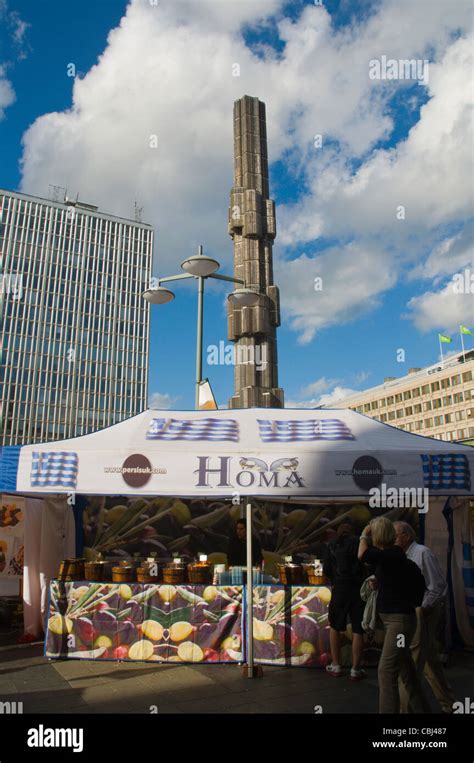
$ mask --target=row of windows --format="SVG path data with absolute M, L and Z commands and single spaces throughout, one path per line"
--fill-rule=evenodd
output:
M 474 399 L 474 389 L 464 391 L 460 392 L 440 398 L 437 398 L 420 403 L 380 414 L 379 418 L 383 421 L 396 419 L 419 414 L 425 412 L 455 405 Z M 352 409 L 358 412 L 368 412 L 366 406 L 359 406 Z
M 424 427 L 429 428 L 439 426 L 443 424 L 458 422 L 471 418 L 474 419 L 474 408 L 470 409 L 457 411 L 451 414 L 450 413 L 428 418 L 414 423 L 418 424 L 423 423 Z M 392 422 L 404 417 L 403 411 L 392 411 L 388 413 L 381 414 L 379 418 L 381 422 Z
M 60 209 L 35 202 L 18 199 L 11 197 L 0 196 L 0 204 L 3 200 L 3 219 L 10 213 L 10 220 L 16 225 L 23 227 L 28 223 L 28 227 L 39 226 L 43 228 L 52 218 L 57 230 L 61 224 L 75 223 L 78 228 L 88 227 L 92 229 L 100 228 L 114 232 L 121 226 L 123 231 L 127 235 L 151 235 L 151 228 L 134 225 L 132 221 L 122 220 L 112 220 L 85 213 L 83 209 L 71 206 L 67 209 Z
M 448 378 L 410 390 L 367 403 L 361 405 L 354 408 L 356 411 L 365 413 L 408 400 L 415 399 L 421 396 L 454 386 L 471 381 L 473 378 L 473 371 L 467 371 L 462 374 L 458 374 L 450 378 Z
M 466 439 L 474 436 L 474 427 L 466 427 L 468 428 L 459 429 L 441 433 L 438 433 L 431 435 L 437 439 L 448 441 L 452 441 Z M 418 432 L 424 429 L 421 422 L 416 422 L 412 424 L 402 425 L 399 428 L 405 431 L 414 432 Z

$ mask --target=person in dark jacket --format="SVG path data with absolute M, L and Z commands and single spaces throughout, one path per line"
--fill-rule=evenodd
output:
M 247 552 L 246 548 L 247 538 L 246 521 L 240 518 L 236 524 L 235 534 L 230 538 L 228 548 L 227 554 L 229 565 L 234 566 L 246 566 L 247 562 Z M 253 534 L 252 539 L 252 562 L 253 566 L 260 566 L 262 562 L 262 549 L 259 541 Z
M 360 588 L 365 576 L 363 566 L 358 559 L 358 539 L 354 534 L 352 522 L 344 519 L 338 527 L 336 538 L 328 544 L 327 554 L 323 564 L 323 572 L 330 579 L 332 586 L 332 592 L 328 615 L 330 628 L 330 644 L 332 663 L 325 668 L 332 677 L 341 677 L 343 673 L 340 663 L 340 650 L 341 634 L 346 630 L 349 619 L 352 629 L 352 666 L 350 676 L 350 680 L 359 680 L 365 677 L 365 671 L 360 668 L 363 648 L 363 633 L 362 622 L 364 610 L 364 604 L 360 595 Z
M 383 648 L 378 667 L 379 697 L 379 712 L 395 714 L 400 712 L 400 701 L 398 681 L 400 676 L 408 694 L 410 705 L 414 712 L 423 712 L 424 701 L 421 687 L 410 649 L 410 645 L 416 630 L 416 616 L 415 611 L 417 596 L 423 596 L 424 587 L 424 579 L 417 566 L 407 558 L 402 548 L 395 545 L 396 535 L 393 523 L 385 517 L 377 517 L 368 524 L 360 538 L 358 556 L 361 561 L 374 566 L 378 592 L 377 611 L 383 623 L 385 632 Z

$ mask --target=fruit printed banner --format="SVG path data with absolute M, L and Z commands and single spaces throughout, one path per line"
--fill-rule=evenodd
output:
M 253 629 L 255 662 L 276 665 L 300 665 L 318 667 L 323 667 L 330 661 L 329 648 L 329 635 L 328 608 L 331 597 L 330 588 L 323 586 L 259 586 L 254 588 Z
M 314 667 L 324 668 L 331 660 L 330 652 L 328 610 L 331 597 L 331 588 L 324 586 L 286 586 L 276 585 L 254 587 L 253 628 L 255 662 L 263 664 Z M 384 633 L 381 621 L 374 634 L 364 635 L 363 661 L 365 666 L 377 666 L 383 645 Z M 352 629 L 349 623 L 342 635 L 340 658 L 341 666 L 348 668 L 352 666 Z
M 241 615 L 242 617 L 242 586 L 233 586 L 120 584 L 98 584 L 83 582 L 65 582 L 54 580 L 50 586 L 50 608 L 44 655 L 49 658 L 64 658 L 195 663 L 218 662 L 241 662 L 243 658 Z
M 25 505 L 24 499 L 8 495 L 2 495 L 0 505 L 0 577 L 23 577 L 24 553 L 24 527 Z

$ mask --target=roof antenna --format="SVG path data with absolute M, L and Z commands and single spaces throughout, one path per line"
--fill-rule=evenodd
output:
M 135 200 L 134 205 L 134 218 L 135 222 L 141 223 L 142 221 L 142 217 L 143 207 L 138 207 L 137 200 Z

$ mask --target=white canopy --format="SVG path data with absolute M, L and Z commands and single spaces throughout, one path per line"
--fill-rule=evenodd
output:
M 230 497 L 234 494 L 273 497 L 366 497 L 372 488 L 427 489 L 435 495 L 473 495 L 474 452 L 472 448 L 411 434 L 346 409 L 316 410 L 243 409 L 211 411 L 170 411 L 150 410 L 101 431 L 64 441 L 0 448 L 0 491 L 33 493 L 64 492 L 119 495 L 125 494 Z

